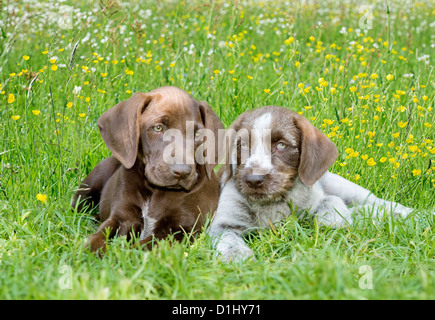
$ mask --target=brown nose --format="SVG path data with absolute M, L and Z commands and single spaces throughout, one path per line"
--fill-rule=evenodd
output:
M 192 165 L 182 164 L 175 164 L 171 166 L 171 172 L 174 177 L 178 179 L 183 179 L 187 177 L 191 174 L 193 167 Z
M 246 182 L 250 188 L 261 188 L 264 183 L 265 179 L 265 175 L 255 175 L 249 174 L 247 175 L 246 176 Z

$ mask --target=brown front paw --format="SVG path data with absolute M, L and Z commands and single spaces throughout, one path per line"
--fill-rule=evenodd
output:
M 106 252 L 106 237 L 100 233 L 98 234 L 99 233 L 89 236 L 85 246 L 87 249 L 93 253 L 95 253 L 99 256 L 100 256 Z

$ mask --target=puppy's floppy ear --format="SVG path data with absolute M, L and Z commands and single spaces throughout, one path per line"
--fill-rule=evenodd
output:
M 217 115 L 205 101 L 199 101 L 199 108 L 203 124 L 205 128 L 210 130 L 213 132 L 215 140 L 214 142 L 215 150 L 215 156 L 214 163 L 206 163 L 205 166 L 207 176 L 210 180 L 212 174 L 213 168 L 218 164 L 220 160 L 219 156 L 223 156 L 223 153 L 218 142 L 219 142 L 219 130 L 224 130 L 224 127 L 221 121 Z
M 299 177 L 305 185 L 310 186 L 314 184 L 329 168 L 335 161 L 338 155 L 337 149 L 335 145 L 328 137 L 315 127 L 304 117 L 296 113 L 295 123 L 301 134 L 301 149 L 300 162 L 298 172 Z
M 231 125 L 226 131 L 223 139 L 221 139 L 221 143 L 220 147 L 223 151 L 225 155 L 225 161 L 219 171 L 218 176 L 222 187 L 232 178 L 237 167 L 241 163 L 238 163 L 238 153 L 239 151 L 237 147 L 237 133 L 241 134 L 240 133 L 242 128 L 242 122 L 246 114 L 247 113 L 242 113 Z M 247 136 L 246 136 L 249 140 L 249 134 L 246 130 Z
M 125 168 L 129 169 L 134 165 L 137 156 L 140 133 L 140 125 L 139 123 L 140 115 L 151 100 L 151 96 L 143 93 L 135 93 L 128 99 L 119 103 L 102 114 L 97 123 L 102 137 L 107 146 L 115 157 L 120 161 Z

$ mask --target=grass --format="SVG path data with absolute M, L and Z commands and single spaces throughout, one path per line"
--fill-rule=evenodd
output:
M 54 1 L 34 3 L 5 1 L 0 9 L 0 131 L 4 133 L 0 148 L 0 299 L 435 299 L 435 232 L 433 211 L 435 206 L 434 127 L 434 91 L 432 22 L 435 17 L 435 5 L 429 1 L 409 2 L 391 1 L 386 5 L 373 3 L 373 29 L 365 30 L 358 24 L 362 15 L 353 4 L 322 1 L 316 4 L 273 1 L 240 3 L 236 1 L 151 2 L 141 1 L 125 6 L 115 1 L 78 1 L 61 3 L 74 7 L 71 24 L 59 23 L 59 14 L 63 9 Z M 351 226 L 336 230 L 317 226 L 311 221 L 295 221 L 291 218 L 276 225 L 274 229 L 262 230 L 246 239 L 255 252 L 256 261 L 224 265 L 215 257 L 209 240 L 204 233 L 192 244 L 163 242 L 150 253 L 133 248 L 122 239 L 114 239 L 102 260 L 84 250 L 85 239 L 98 227 L 91 215 L 70 211 L 70 201 L 76 187 L 99 161 L 110 154 L 98 133 L 96 122 L 101 113 L 138 91 L 146 92 L 163 85 L 175 85 L 208 102 L 220 116 L 226 127 L 243 111 L 259 106 L 273 104 L 288 107 L 301 113 L 329 136 L 338 146 L 340 157 L 330 170 L 373 191 L 375 195 L 419 209 L 405 220 L 360 218 Z

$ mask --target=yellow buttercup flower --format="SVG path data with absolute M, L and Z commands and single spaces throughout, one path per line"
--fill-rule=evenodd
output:
M 9 94 L 8 97 L 7 102 L 10 104 L 14 102 L 15 101 L 15 97 L 14 94 Z
M 42 203 L 45 204 L 47 201 L 47 195 L 38 193 L 36 196 L 36 199 Z
M 16 121 L 16 120 L 20 119 L 20 116 L 18 115 L 15 115 L 11 116 L 12 119 Z
M 294 42 L 294 37 L 291 37 L 287 39 L 283 42 L 287 45 L 289 45 Z
M 406 127 L 407 123 L 407 122 L 400 121 L 398 124 L 399 127 L 402 128 Z
M 373 158 L 369 158 L 367 161 L 367 163 L 369 166 L 373 166 L 377 164 L 376 163 L 374 159 Z
M 394 79 L 394 76 L 392 74 L 388 74 L 386 77 L 386 79 L 390 81 Z
M 32 113 L 36 116 L 38 116 L 40 114 L 40 110 L 32 110 Z

